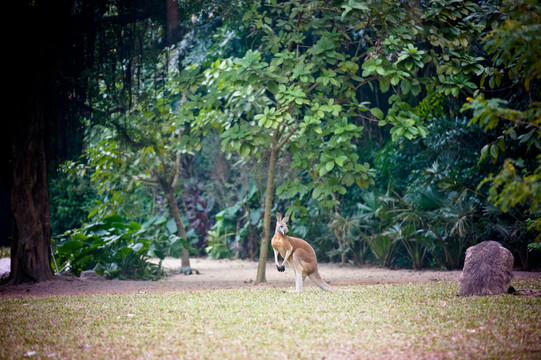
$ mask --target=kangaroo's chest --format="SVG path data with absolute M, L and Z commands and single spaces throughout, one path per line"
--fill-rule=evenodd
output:
M 283 247 L 283 242 L 281 237 L 276 234 L 277 235 L 274 235 L 271 241 L 271 244 L 274 249 L 278 250 Z
M 275 234 L 271 241 L 271 244 L 274 249 L 278 251 L 283 258 L 284 258 L 287 251 L 288 250 L 294 250 L 289 240 L 283 236 L 279 234 Z

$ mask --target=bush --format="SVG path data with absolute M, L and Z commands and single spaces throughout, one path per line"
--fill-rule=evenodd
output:
M 134 222 L 129 222 L 119 216 L 110 216 L 102 221 L 96 222 L 85 227 L 67 232 L 58 242 L 58 246 L 53 254 L 61 271 L 68 271 L 78 276 L 85 270 L 94 270 L 98 273 L 109 278 L 154 279 L 161 277 L 163 273 L 160 266 L 148 262 L 149 257 L 148 252 L 150 241 L 141 237 L 141 224 Z

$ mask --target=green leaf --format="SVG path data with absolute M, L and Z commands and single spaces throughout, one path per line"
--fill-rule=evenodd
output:
M 85 246 L 85 245 L 82 241 L 76 240 L 70 240 L 65 243 L 59 247 L 57 251 L 62 254 L 70 255 L 75 253 L 81 248 Z
M 497 161 L 498 157 L 498 146 L 493 144 L 491 145 L 490 146 L 490 153 L 492 160 L 493 164 L 494 163 Z
M 403 79 L 401 82 L 401 88 L 404 95 L 408 95 L 406 94 L 410 93 L 411 86 L 411 82 L 409 80 Z
M 174 219 L 172 218 L 171 218 L 167 221 L 166 226 L 167 230 L 172 234 L 175 234 L 177 231 L 177 227 Z
M 390 87 L 390 83 L 388 79 L 386 78 L 380 78 L 379 80 L 380 90 L 384 93 L 388 91 Z
M 321 196 L 321 191 L 320 187 L 316 186 L 313 190 L 312 194 L 312 198 L 317 199 Z
M 134 251 L 132 252 L 138 253 L 142 248 L 143 250 L 144 244 L 140 242 L 138 243 L 130 244 L 129 247 L 130 248 Z
M 251 151 L 251 146 L 249 143 L 245 142 L 243 142 L 240 147 L 239 152 L 241 156 L 245 158 L 249 156 Z
M 335 166 L 335 162 L 334 161 L 330 161 L 325 164 L 325 167 L 328 172 L 332 170 L 333 170 L 334 166 Z
M 375 116 L 377 119 L 382 120 L 384 116 L 383 111 L 378 108 L 371 108 L 370 110 L 371 114 Z
M 132 249 L 129 247 L 126 246 L 119 248 L 114 251 L 113 257 L 118 260 L 122 260 L 127 258 L 132 252 Z
M 183 238 L 176 236 L 172 235 L 174 236 L 169 237 L 170 244 L 169 251 L 169 256 L 176 258 L 180 258 L 182 255 L 183 250 L 185 247 L 185 241 Z
M 326 166 L 320 166 L 319 171 L 319 176 L 321 177 L 327 174 L 329 171 Z
M 344 164 L 348 159 L 348 157 L 344 155 L 342 155 L 335 158 L 335 160 L 336 164 L 340 166 L 343 166 Z

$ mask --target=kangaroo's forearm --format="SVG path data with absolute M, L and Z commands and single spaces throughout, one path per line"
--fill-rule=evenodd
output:
M 292 252 L 293 251 L 289 249 L 287 250 L 282 263 L 281 266 L 284 266 L 286 261 L 287 261 Z
M 277 269 L 280 272 L 284 272 L 286 267 L 279 265 L 278 256 L 278 252 L 275 248 L 274 250 L 273 248 L 275 257 L 275 262 Z

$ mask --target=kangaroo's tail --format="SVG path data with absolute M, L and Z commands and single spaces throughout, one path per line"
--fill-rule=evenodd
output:
M 326 291 L 335 291 L 336 289 L 327 284 L 321 277 L 316 269 L 313 273 L 309 275 L 309 278 L 318 286 L 322 289 Z

